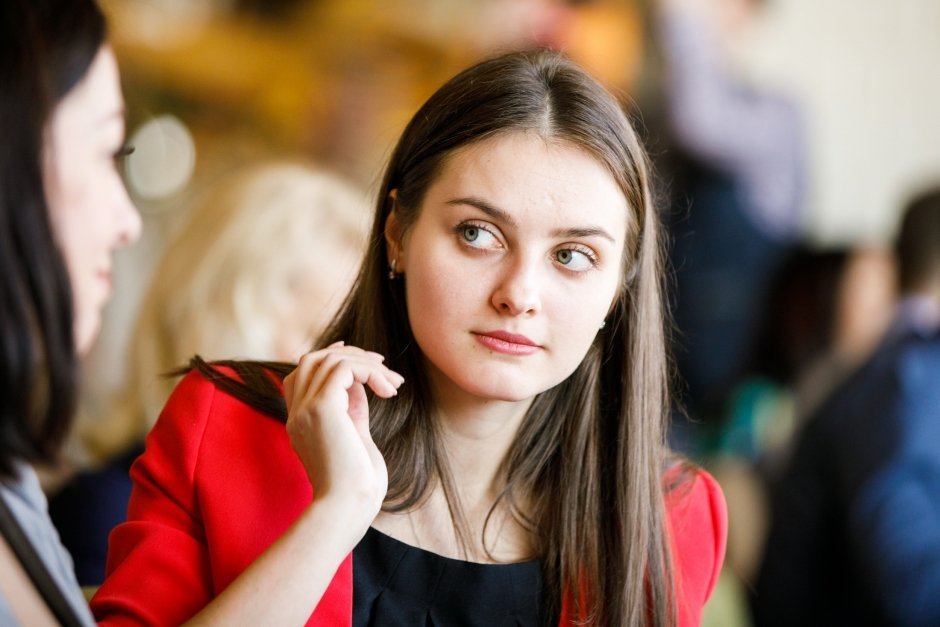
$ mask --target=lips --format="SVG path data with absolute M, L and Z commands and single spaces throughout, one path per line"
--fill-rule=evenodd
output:
M 475 338 L 485 347 L 495 352 L 512 355 L 518 355 L 522 356 L 534 354 L 542 348 L 526 336 L 499 330 L 489 331 L 474 333 Z

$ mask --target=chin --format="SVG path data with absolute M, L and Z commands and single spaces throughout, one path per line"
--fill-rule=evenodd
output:
M 523 382 L 515 381 L 510 378 L 495 378 L 495 380 L 488 380 L 485 376 L 461 382 L 460 386 L 464 391 L 473 396 L 490 401 L 513 402 L 519 402 L 529 400 L 546 389 L 538 386 L 532 386 L 531 381 Z
M 518 391 L 495 391 L 491 393 L 477 394 L 482 398 L 489 401 L 494 401 L 512 403 L 528 401 L 532 399 L 539 392 L 529 393 L 521 393 Z

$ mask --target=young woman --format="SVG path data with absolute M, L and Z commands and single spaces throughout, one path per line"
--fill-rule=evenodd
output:
M 0 6 L 0 126 L 4 137 L 0 157 L 0 328 L 0 527 L 0 624 L 93 624 L 92 618 L 76 584 L 70 560 L 48 518 L 45 500 L 30 462 L 53 462 L 59 445 L 69 429 L 76 392 L 78 357 L 88 349 L 98 331 L 101 309 L 110 292 L 111 252 L 137 238 L 141 224 L 115 167 L 115 157 L 121 155 L 124 138 L 123 104 L 114 55 L 106 44 L 104 19 L 92 0 L 76 0 L 65 3 L 37 0 L 5 0 Z
M 97 618 L 106 623 L 206 623 L 352 625 L 489 625 L 500 624 L 695 625 L 721 568 L 726 530 L 724 503 L 718 487 L 707 474 L 673 464 L 663 441 L 668 398 L 658 225 L 649 192 L 645 155 L 616 100 L 584 72 L 554 52 L 513 53 L 480 63 L 447 82 L 413 117 L 391 158 L 379 195 L 369 254 L 348 300 L 320 344 L 296 365 L 200 362 L 180 384 L 148 439 L 146 452 L 135 465 L 129 520 L 111 535 L 108 578 L 92 602 Z

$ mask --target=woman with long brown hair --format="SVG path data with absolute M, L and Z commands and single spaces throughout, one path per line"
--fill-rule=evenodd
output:
M 369 253 L 348 300 L 316 349 L 294 365 L 233 362 L 206 364 L 198 360 L 169 401 L 132 472 L 135 483 L 127 522 L 112 533 L 108 577 L 92 603 L 98 620 L 112 622 L 257 624 L 388 625 L 513 624 L 696 625 L 724 558 L 725 512 L 719 488 L 707 474 L 673 463 L 664 439 L 668 386 L 660 243 L 644 153 L 617 101 L 588 75 L 558 54 L 541 51 L 506 55 L 472 66 L 439 89 L 412 119 L 393 153 L 380 190 Z

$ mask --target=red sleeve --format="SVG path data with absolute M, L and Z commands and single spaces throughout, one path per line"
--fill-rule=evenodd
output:
M 723 494 L 716 480 L 707 473 L 699 470 L 672 490 L 666 499 L 673 554 L 678 605 L 678 627 L 697 627 L 701 622 L 702 610 L 716 585 L 724 559 L 727 537 L 727 510 Z
M 127 522 L 117 526 L 110 536 L 106 580 L 91 601 L 91 608 L 97 620 L 106 625 L 118 624 L 177 625 L 192 617 L 213 598 L 205 535 L 198 510 L 194 480 L 199 451 L 215 395 L 215 387 L 197 374 L 190 373 L 177 387 L 147 439 L 144 453 L 130 469 L 134 485 L 130 499 Z

